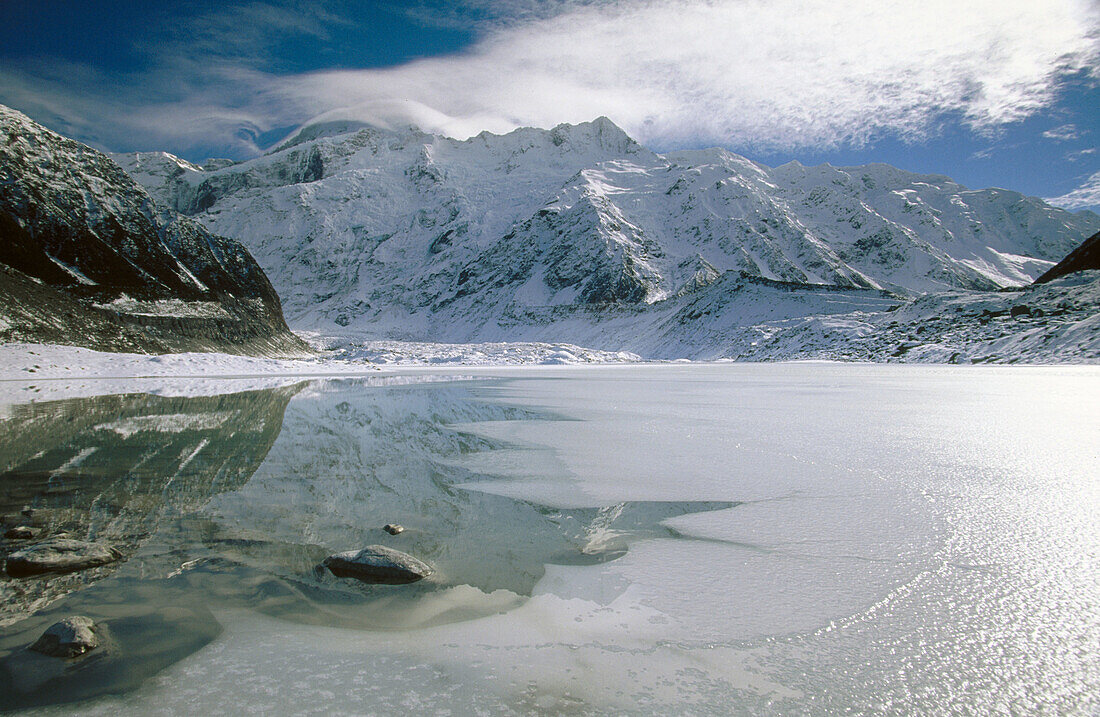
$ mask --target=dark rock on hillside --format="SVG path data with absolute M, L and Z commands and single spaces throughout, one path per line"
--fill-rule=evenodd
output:
M 20 525 L 9 529 L 4 534 L 4 538 L 11 540 L 26 540 L 33 539 L 37 533 L 32 527 Z
M 286 328 L 278 295 L 250 254 L 236 241 L 212 235 L 196 223 L 158 208 L 149 195 L 106 155 L 48 130 L 15 111 L 0 105 L 0 340 L 75 344 L 102 350 L 150 351 L 215 350 L 238 353 L 303 354 L 309 349 Z
M 1089 270 L 1100 270 L 1100 231 L 1087 239 L 1061 261 L 1035 280 L 1034 284 L 1041 284 L 1071 273 Z

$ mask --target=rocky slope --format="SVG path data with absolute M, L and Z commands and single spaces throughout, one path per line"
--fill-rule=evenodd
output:
M 932 293 L 878 310 L 859 310 L 848 313 L 805 315 L 732 325 L 718 337 L 713 336 L 705 357 L 748 361 L 814 359 L 920 363 L 1100 363 L 1100 272 L 1092 271 L 1067 276 L 1046 284 L 1012 288 L 994 292 L 957 290 Z M 695 329 L 680 328 L 691 336 Z
M 158 207 L 148 194 L 106 155 L 48 130 L 15 111 L 0 105 L 0 340 L 68 343 L 106 350 L 168 351 L 215 350 L 236 353 L 304 353 L 307 349 L 286 327 L 278 297 L 261 268 L 238 242 L 213 235 L 199 224 Z
M 1084 271 L 1100 270 L 1100 231 L 1086 240 L 1056 265 L 1035 280 L 1035 283 L 1045 283 L 1069 274 Z
M 308 128 L 269 155 L 241 163 L 217 162 L 200 167 L 162 153 L 131 154 L 116 159 L 157 198 L 218 233 L 238 238 L 251 250 L 281 293 L 292 326 L 347 337 L 425 341 L 565 341 L 601 349 L 638 351 L 645 357 L 713 355 L 728 328 L 753 326 L 764 312 L 772 319 L 878 310 L 935 291 L 987 291 L 1028 284 L 1100 227 L 1100 217 L 1089 212 L 1074 214 L 1002 189 L 970 190 L 945 177 L 908 173 L 885 165 L 805 167 L 794 162 L 772 169 L 720 149 L 654 154 L 603 118 L 589 123 L 454 140 L 409 129 L 398 132 L 345 124 Z M 693 344 L 671 342 L 666 322 L 695 312 Z M 773 303 L 789 308 L 797 296 L 795 315 L 777 316 Z M 699 301 L 710 302 L 710 314 L 696 311 Z

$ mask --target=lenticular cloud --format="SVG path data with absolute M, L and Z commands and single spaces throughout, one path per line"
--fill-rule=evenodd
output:
M 1100 52 L 1100 11 L 1083 0 L 1008 1 L 776 0 L 746 0 L 730 2 L 611 3 L 577 6 L 550 17 L 493 29 L 468 53 L 420 61 L 388 70 L 325 72 L 280 79 L 271 90 L 300 107 L 391 122 L 435 120 L 423 128 L 463 137 L 485 129 L 500 131 L 520 125 L 548 126 L 607 115 L 644 142 L 667 146 L 704 143 L 771 148 L 860 144 L 884 132 L 912 140 L 926 136 L 944 117 L 952 117 L 981 132 L 1017 121 L 1054 102 L 1060 81 L 1069 73 L 1094 71 Z M 416 114 L 402 115 L 401 103 L 417 108 Z

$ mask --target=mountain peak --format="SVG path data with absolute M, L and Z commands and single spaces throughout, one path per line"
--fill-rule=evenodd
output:
M 513 338 L 503 327 L 527 322 L 528 311 L 541 312 L 531 322 L 553 321 L 568 306 L 581 313 L 603 304 L 631 305 L 703 291 L 716 274 L 732 270 L 774 281 L 848 289 L 882 288 L 912 294 L 949 288 L 988 289 L 1028 283 L 1100 226 L 1100 221 L 1035 205 L 1009 206 L 1003 193 L 999 199 L 897 170 L 760 165 L 722 148 L 655 154 L 638 143 L 606 116 L 547 129 L 522 127 L 500 135 L 485 131 L 464 141 L 402 127 L 372 129 L 313 141 L 209 174 L 195 187 L 149 176 L 151 189 L 173 206 L 182 207 L 216 233 L 240 238 L 253 248 L 283 294 L 289 315 L 297 327 L 406 338 L 463 341 L 486 336 Z
M 624 152 L 637 151 L 641 146 L 626 133 L 626 132 L 605 116 L 600 116 L 593 120 L 576 124 L 561 123 L 549 131 L 551 140 L 556 146 L 570 145 L 574 150 L 579 145 L 595 145 L 603 149 L 615 152 Z
M 323 138 L 336 136 L 375 127 L 368 123 L 355 120 L 333 120 L 329 121 L 310 123 L 302 126 L 282 142 L 277 144 L 268 154 L 273 154 L 293 147 L 303 143 Z

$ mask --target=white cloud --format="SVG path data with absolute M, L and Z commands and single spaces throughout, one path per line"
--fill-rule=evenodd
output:
M 221 55 L 210 70 L 199 57 L 187 62 L 162 55 L 160 71 L 138 88 L 86 82 L 86 91 L 30 73 L 0 75 L 0 97 L 53 106 L 67 123 L 99 131 L 103 144 L 145 142 L 150 149 L 217 138 L 234 153 L 256 151 L 250 136 L 235 135 L 240 128 L 256 133 L 322 116 L 396 123 L 413 121 L 426 129 L 464 138 L 485 129 L 501 132 L 523 125 L 549 126 L 607 115 L 641 141 L 661 147 L 718 144 L 745 149 L 857 146 L 884 134 L 919 140 L 950 120 L 989 133 L 1053 105 L 1065 74 L 1084 71 L 1100 76 L 1100 9 L 1091 0 L 844 0 L 672 0 L 664 2 L 556 0 L 552 2 L 467 0 L 468 11 L 449 20 L 486 16 L 481 37 L 468 51 L 379 70 L 339 70 L 287 76 L 247 69 L 236 51 Z M 242 23 L 235 14 L 233 24 L 205 20 L 202 47 L 217 46 L 216 29 Z M 259 26 L 285 32 L 285 15 L 275 14 Z M 182 83 L 175 74 L 181 66 L 196 74 Z
M 1066 194 L 1058 197 L 1045 199 L 1050 204 L 1071 210 L 1090 208 L 1096 210 L 1100 210 L 1100 170 L 1090 176 L 1081 186 Z
M 451 119 L 431 128 L 459 135 L 526 124 L 545 126 L 606 114 L 643 141 L 666 145 L 709 143 L 771 147 L 825 146 L 863 142 L 883 132 L 920 139 L 948 114 L 981 131 L 1021 119 L 1054 102 L 1060 74 L 1093 67 L 1098 56 L 1098 11 L 1091 3 L 1074 0 L 1035 2 L 928 0 L 919 3 L 890 0 L 750 0 L 715 2 L 682 0 L 677 2 L 585 5 L 525 24 L 504 26 L 463 55 L 421 61 L 388 71 L 330 72 L 290 78 L 281 89 L 297 103 L 331 108 L 389 100 L 411 100 L 433 108 Z
M 1079 131 L 1075 125 L 1071 124 L 1065 124 L 1043 132 L 1042 135 L 1045 138 L 1057 141 L 1069 141 L 1077 139 L 1081 136 Z

